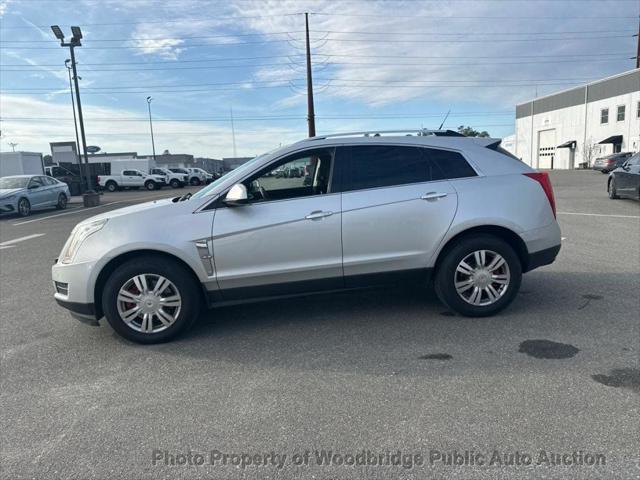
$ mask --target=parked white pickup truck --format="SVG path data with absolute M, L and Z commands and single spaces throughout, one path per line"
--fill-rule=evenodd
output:
M 175 173 L 165 168 L 154 167 L 156 168 L 150 168 L 149 173 L 152 175 L 156 175 L 161 176 L 165 179 L 165 183 L 173 188 L 180 188 L 184 186 L 189 183 L 189 179 L 188 175 L 179 173 Z
M 171 168 L 169 169 L 171 172 L 184 175 L 188 175 L 189 180 L 189 184 L 193 186 L 198 186 L 202 184 L 206 183 L 206 176 L 199 172 L 195 171 L 191 168 L 185 168 L 179 167 L 181 168 L 175 167 L 177 168 Z
M 138 188 L 143 187 L 149 190 L 154 190 L 166 185 L 164 177 L 157 175 L 150 175 L 138 170 L 131 169 L 129 170 L 124 170 L 118 175 L 102 175 L 98 176 L 98 184 L 109 192 L 113 192 L 122 188 Z

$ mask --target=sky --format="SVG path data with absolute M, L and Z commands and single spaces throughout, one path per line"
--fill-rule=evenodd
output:
M 317 133 L 399 129 L 438 128 L 445 118 L 444 129 L 466 124 L 500 138 L 513 133 L 516 103 L 632 69 L 634 62 L 640 5 L 638 0 L 0 0 L 0 149 L 50 153 L 49 142 L 75 139 L 68 73 L 64 65 L 70 51 L 59 46 L 49 27 L 57 23 L 69 37 L 71 25 L 81 26 L 84 37 L 76 55 L 87 143 L 108 152 L 136 151 L 141 155 L 151 154 L 147 97 L 151 96 L 156 152 L 190 153 L 206 157 L 253 156 L 307 136 L 307 110 L 304 31 L 306 11 L 309 16 Z

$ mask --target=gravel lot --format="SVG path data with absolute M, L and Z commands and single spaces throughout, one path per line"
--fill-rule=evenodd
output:
M 605 194 L 606 176 L 591 171 L 552 172 L 564 244 L 557 263 L 525 275 L 519 297 L 505 313 L 489 319 L 470 319 L 450 315 L 430 292 L 397 288 L 313 296 L 217 309 L 206 313 L 191 332 L 173 343 L 155 346 L 138 346 L 118 338 L 105 321 L 97 328 L 73 320 L 53 299 L 49 268 L 75 223 L 93 214 L 154 198 L 176 195 L 176 191 L 105 193 L 100 207 L 88 211 L 73 203 L 67 212 L 41 211 L 26 219 L 13 217 L 0 219 L 1 397 L 0 431 L 2 478 L 12 479 L 307 478 L 332 479 L 395 478 L 515 479 L 520 478 L 636 478 L 640 471 L 638 452 L 640 373 L 639 367 L 640 203 L 628 200 L 610 201 Z M 333 454 L 334 465 L 320 465 L 322 450 Z M 565 460 L 579 465 L 552 465 Z

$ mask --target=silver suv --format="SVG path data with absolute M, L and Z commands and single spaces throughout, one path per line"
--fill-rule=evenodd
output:
M 73 230 L 52 270 L 56 301 L 78 317 L 96 321 L 104 316 L 121 336 L 140 343 L 167 341 L 190 326 L 197 318 L 201 307 L 261 298 L 367 286 L 402 281 L 433 286 L 444 305 L 465 316 L 487 316 L 502 310 L 517 296 L 522 273 L 553 262 L 560 249 L 560 231 L 556 221 L 553 191 L 547 174 L 537 172 L 499 148 L 499 140 L 452 136 L 447 132 L 421 132 L 417 135 L 377 135 L 347 134 L 315 137 L 255 158 L 192 195 L 150 202 L 105 213 L 81 222 Z

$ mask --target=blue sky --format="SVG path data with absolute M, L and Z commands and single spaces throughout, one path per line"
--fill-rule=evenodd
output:
M 640 7 L 638 0 L 409 0 L 0 0 L 1 28 L 0 113 L 2 117 L 1 150 L 10 150 L 9 143 L 17 143 L 19 150 L 49 152 L 49 141 L 73 140 L 74 136 L 67 72 L 63 64 L 69 51 L 58 46 L 48 26 L 57 23 L 70 34 L 70 25 L 81 25 L 85 38 L 77 56 L 88 143 L 109 152 L 128 151 L 150 154 L 146 97 L 151 94 L 157 150 L 218 158 L 233 155 L 230 114 L 233 108 L 238 156 L 251 156 L 306 136 L 306 111 L 303 12 L 310 11 L 317 133 L 371 129 L 438 127 L 448 110 L 452 111 L 444 127 L 470 125 L 501 138 L 513 132 L 515 103 L 633 68 Z

